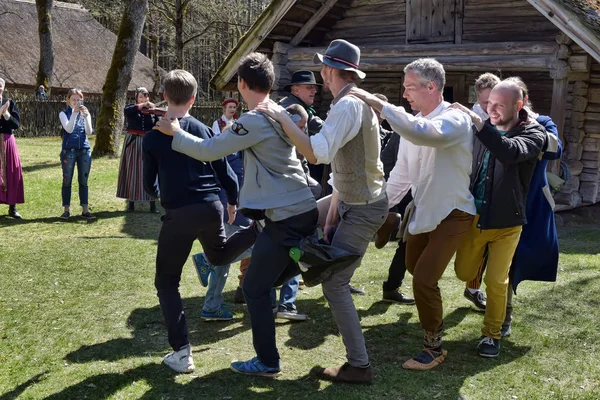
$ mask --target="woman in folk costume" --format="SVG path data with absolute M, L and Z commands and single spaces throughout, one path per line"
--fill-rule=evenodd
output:
M 0 78 L 0 203 L 9 205 L 8 215 L 13 218 L 18 219 L 22 218 L 16 208 L 16 204 L 20 204 L 24 203 L 24 194 L 23 177 L 20 159 L 13 131 L 19 128 L 20 124 L 20 116 L 19 111 L 14 101 L 3 96 L 5 84 L 4 79 Z
M 223 115 L 213 123 L 212 128 L 215 135 L 216 135 L 224 131 L 227 126 L 232 124 L 237 118 L 237 113 L 236 113 L 238 105 L 239 104 L 237 100 L 231 98 L 227 98 L 222 103 Z
M 141 109 L 150 109 L 155 108 L 154 104 L 150 102 L 149 92 L 145 87 L 136 88 L 136 104 L 127 105 L 124 110 L 127 128 L 126 129 L 127 133 L 123 148 L 119 171 L 117 191 L 116 197 L 128 200 L 127 212 L 133 212 L 135 208 L 135 202 L 144 201 L 150 201 L 150 212 L 157 213 L 156 204 L 155 200 L 148 195 L 143 188 L 142 146 L 143 138 L 147 131 L 152 130 L 157 120 L 155 115 L 143 114 Z

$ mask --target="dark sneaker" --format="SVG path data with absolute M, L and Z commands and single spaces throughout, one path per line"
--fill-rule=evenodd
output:
M 428 370 L 433 368 L 444 362 L 444 361 L 447 356 L 447 351 L 440 348 L 436 350 L 432 349 L 424 348 L 420 354 L 417 357 L 410 359 L 403 363 L 402 367 L 405 369 L 416 370 Z
M 464 297 L 473 303 L 476 307 L 478 311 L 480 311 L 485 312 L 486 308 L 486 297 L 484 293 L 480 290 L 479 290 L 475 293 L 471 293 L 468 288 L 465 288 L 464 295 Z
M 347 362 L 340 367 L 330 367 L 325 369 L 320 372 L 321 377 L 326 380 L 337 382 L 360 384 L 371 384 L 373 381 L 373 372 L 370 364 L 366 367 L 356 367 L 349 365 Z
M 61 220 L 65 220 L 65 221 L 69 219 L 70 217 L 70 212 L 66 211 L 59 217 Z
M 480 356 L 488 358 L 494 358 L 498 356 L 500 352 L 500 340 L 489 337 L 482 337 L 477 347 Z
M 238 286 L 234 294 L 233 301 L 234 303 L 239 304 L 245 304 L 245 298 L 242 287 Z
M 275 368 L 266 366 L 257 358 L 259 357 L 255 357 L 250 360 L 244 362 L 240 361 L 233 361 L 230 366 L 231 370 L 237 373 L 248 375 L 257 376 L 274 377 L 278 375 L 281 371 L 280 367 Z
M 89 212 L 85 212 L 87 213 L 82 213 L 81 216 L 85 219 L 86 219 L 88 223 L 96 221 L 97 219 L 94 215 Z
M 397 290 L 383 290 L 383 300 L 388 302 L 401 304 L 408 305 L 415 305 L 415 299 L 411 297 L 405 295 L 401 293 Z
M 229 321 L 233 319 L 233 315 L 232 312 L 222 305 L 218 310 L 212 312 L 208 312 L 203 310 L 201 314 L 201 319 L 208 321 Z
M 501 337 L 507 337 L 511 336 L 511 324 L 503 324 L 501 330 Z
M 387 217 L 386 220 L 376 233 L 375 246 L 378 250 L 382 248 L 390 241 L 390 237 L 393 232 L 398 230 L 400 224 L 402 220 L 400 214 L 390 212 Z
M 365 295 L 366 293 L 364 289 L 355 287 L 351 285 L 349 285 L 350 290 L 351 294 Z
M 210 273 L 212 272 L 213 268 L 212 266 L 206 258 L 204 253 L 200 253 L 192 256 L 193 262 L 201 284 L 204 288 L 208 286 Z
M 293 321 L 304 321 L 308 318 L 306 314 L 298 313 L 298 311 L 294 309 L 289 309 L 283 305 L 279 305 L 277 313 L 276 312 L 276 317 L 281 319 L 285 319 Z

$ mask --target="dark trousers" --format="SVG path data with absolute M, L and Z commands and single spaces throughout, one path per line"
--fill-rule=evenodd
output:
M 276 346 L 275 331 L 275 325 L 270 296 L 271 288 L 275 286 L 277 282 L 283 282 L 299 274 L 299 269 L 289 256 L 289 248 L 297 246 L 302 238 L 315 234 L 318 224 L 318 212 L 316 208 L 314 210 L 280 221 L 275 222 L 265 219 L 265 226 L 259 235 L 254 246 L 250 263 L 243 284 L 243 289 L 251 321 L 254 348 L 260 361 L 268 367 L 278 367 L 280 357 Z
M 398 290 L 402 284 L 406 273 L 406 243 L 401 240 L 398 243 L 398 247 L 392 260 L 390 265 L 387 279 L 383 284 L 383 291 L 389 291 Z M 401 201 L 399 204 L 391 208 L 389 212 L 394 212 L 404 214 L 407 206 L 413 199 L 410 190 Z
M 253 244 L 256 236 L 252 228 L 246 229 L 226 240 L 223 222 L 223 207 L 220 201 L 194 204 L 174 209 L 167 209 L 165 214 L 162 218 L 162 225 L 159 236 L 156 263 L 155 285 L 161 308 L 168 331 L 168 339 L 171 346 L 175 351 L 188 344 L 188 331 L 181 297 L 178 289 L 183 267 L 190 253 L 194 240 L 199 240 L 208 259 L 213 265 L 222 265 L 230 263 L 240 254 Z

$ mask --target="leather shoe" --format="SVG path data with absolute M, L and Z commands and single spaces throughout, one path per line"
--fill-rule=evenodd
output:
M 376 234 L 375 245 L 376 249 L 381 249 L 389 242 L 391 234 L 398 229 L 401 221 L 401 215 L 397 213 L 390 212 L 383 225 L 379 229 Z
M 18 211 L 17 210 L 15 206 L 9 206 L 9 210 L 8 215 L 13 218 L 16 219 L 22 219 L 22 217 Z
M 337 382 L 361 384 L 371 384 L 373 381 L 373 372 L 370 364 L 366 367 L 363 368 L 359 367 L 354 367 L 346 363 L 339 367 L 329 367 L 319 372 L 322 378 L 330 381 Z
M 364 289 L 352 286 L 353 285 L 349 285 L 350 290 L 351 294 L 365 295 L 366 293 L 366 291 Z
M 388 302 L 402 304 L 407 305 L 411 305 L 415 304 L 415 299 L 408 296 L 406 296 L 397 290 L 383 290 L 383 300 Z

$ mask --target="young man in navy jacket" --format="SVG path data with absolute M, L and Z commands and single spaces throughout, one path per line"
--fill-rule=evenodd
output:
M 223 157 L 211 162 L 201 162 L 171 149 L 172 138 L 153 129 L 143 139 L 143 163 L 144 189 L 154 197 L 160 196 L 161 204 L 166 210 L 158 240 L 155 282 L 162 312 L 167 326 L 169 342 L 174 351 L 164 358 L 164 363 L 178 372 L 191 373 L 194 368 L 185 315 L 180 294 L 178 290 L 182 269 L 188 257 L 195 239 L 199 240 L 208 258 L 217 265 L 228 264 L 254 243 L 254 236 L 237 235 L 235 240 L 226 240 L 223 222 L 223 207 L 219 198 L 220 187 L 217 178 L 227 195 L 227 209 L 232 223 L 236 208 L 238 196 L 238 184 L 237 177 Z M 175 70 L 168 73 L 163 81 L 164 97 L 168 102 L 168 118 L 177 118 L 184 129 L 192 135 L 204 139 L 212 137 L 210 129 L 187 113 L 194 102 L 197 88 L 196 79 L 189 73 L 182 70 Z M 158 173 L 160 192 L 155 182 Z

